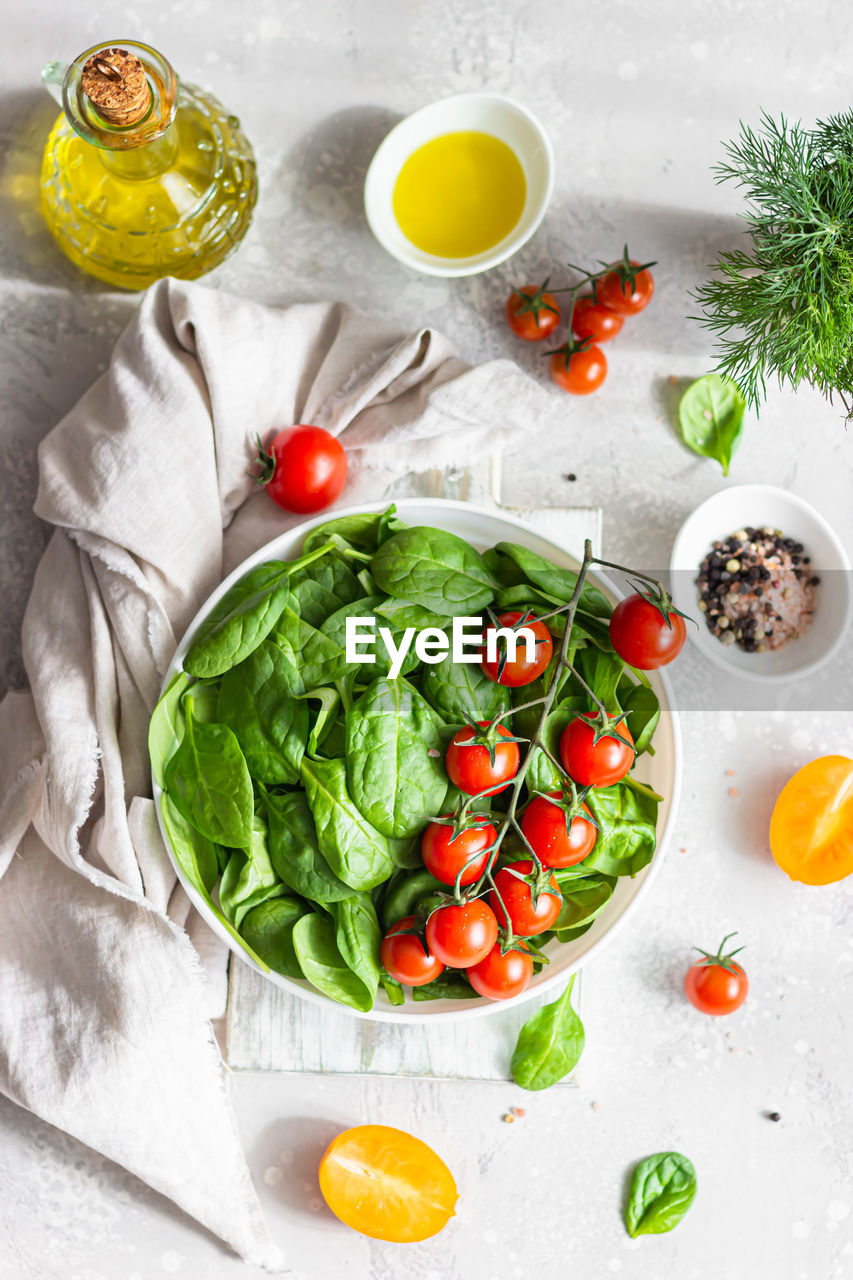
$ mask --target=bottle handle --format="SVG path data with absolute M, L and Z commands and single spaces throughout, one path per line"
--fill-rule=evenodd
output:
M 68 69 L 67 65 L 57 61 L 52 61 L 45 64 L 41 72 L 42 81 L 47 90 L 60 106 L 64 104 L 62 93 L 65 77 Z

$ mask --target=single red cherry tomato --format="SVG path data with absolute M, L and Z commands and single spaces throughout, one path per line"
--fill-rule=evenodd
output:
M 741 1007 L 747 997 L 749 986 L 747 975 L 743 969 L 733 958 L 737 951 L 725 953 L 726 944 L 733 934 L 725 938 L 716 954 L 702 952 L 702 958 L 691 966 L 685 978 L 685 993 L 696 1009 L 711 1016 L 721 1016 L 729 1014 Z
M 581 786 L 608 787 L 621 780 L 628 772 L 634 760 L 633 738 L 625 722 L 620 722 L 612 734 L 608 733 L 594 743 L 595 729 L 592 723 L 596 718 L 596 713 L 589 712 L 572 719 L 562 732 L 559 748 L 561 761 L 569 776 Z
M 570 355 L 558 350 L 552 355 L 550 368 L 553 381 L 562 389 L 574 395 L 584 395 L 592 393 L 599 388 L 605 379 L 607 371 L 607 359 L 597 345 L 591 345 Z
M 621 658 L 633 667 L 644 670 L 656 669 L 667 664 L 677 657 L 686 642 L 686 628 L 684 619 L 678 612 L 668 612 L 666 619 L 659 609 L 642 595 L 635 593 L 620 601 L 615 607 L 609 623 L 609 634 L 612 645 Z
M 403 985 L 412 987 L 424 985 L 432 981 L 442 973 L 445 966 L 425 948 L 422 938 L 414 934 L 401 932 L 413 926 L 415 916 L 407 916 L 397 921 L 384 936 L 380 950 L 381 963 L 391 978 Z
M 544 866 L 561 868 L 572 866 L 584 860 L 593 849 L 597 836 L 597 830 L 594 824 L 579 815 L 572 818 L 571 828 L 567 832 L 567 813 L 542 795 L 537 795 L 524 810 L 521 822 L 522 832 Z M 555 799 L 561 799 L 561 792 L 548 793 Z M 588 805 L 582 804 L 583 810 L 592 817 Z
M 648 305 L 654 293 L 654 282 L 651 272 L 647 269 L 639 270 L 634 277 L 633 286 L 625 277 L 623 264 L 614 264 L 614 268 L 596 284 L 597 300 L 607 308 L 621 315 L 636 315 Z M 630 266 L 635 269 L 641 265 L 631 260 Z
M 509 999 L 520 994 L 529 986 L 533 973 L 533 959 L 526 951 L 514 948 L 502 955 L 500 945 L 495 945 L 483 960 L 467 969 L 466 975 L 473 988 L 481 995 L 492 1000 Z
M 480 899 L 461 904 L 451 903 L 436 910 L 429 917 L 426 927 L 426 938 L 430 952 L 444 964 L 456 968 L 466 968 L 478 963 L 491 951 L 497 941 L 498 930 L 495 916 L 489 905 Z
M 477 744 L 467 746 L 476 735 L 474 727 L 469 725 L 456 732 L 446 752 L 445 765 L 449 777 L 458 789 L 469 795 L 476 795 L 486 791 L 496 795 L 505 788 L 518 771 L 519 763 L 518 743 L 498 741 L 495 748 L 493 765 L 487 745 Z M 511 732 L 502 725 L 498 725 L 498 734 L 502 737 L 512 737 Z M 484 729 L 488 728 L 490 721 L 480 721 L 479 726 Z
M 581 339 L 588 338 L 594 343 L 601 343 L 612 340 L 622 329 L 624 322 L 622 316 L 595 301 L 592 297 L 584 295 L 576 300 L 572 316 L 571 327 L 576 336 Z
M 560 318 L 560 309 L 555 296 L 545 290 L 545 286 L 528 286 L 513 291 L 506 304 L 505 310 L 507 322 L 515 335 L 525 341 L 539 341 L 550 335 L 558 326 Z
M 533 632 L 535 642 L 532 656 L 528 656 L 528 646 L 523 636 L 518 635 L 514 658 L 510 659 L 507 655 L 506 641 L 500 638 L 497 656 L 493 661 L 486 656 L 487 650 L 483 650 L 482 670 L 492 681 L 511 688 L 521 687 L 530 683 L 543 673 L 551 659 L 553 650 L 552 636 L 543 622 L 522 611 L 510 611 L 497 616 L 500 627 L 520 631 L 527 629 Z M 487 642 L 490 634 L 497 635 L 495 627 L 488 627 L 485 634 Z M 501 670 L 501 657 L 504 663 Z
M 502 868 L 495 874 L 495 884 L 500 896 L 493 890 L 490 896 L 490 903 L 500 926 L 504 928 L 510 927 L 514 933 L 523 936 L 533 936 L 551 928 L 559 915 L 562 905 L 562 897 L 556 880 L 552 875 L 548 881 L 548 888 L 540 891 L 535 908 L 532 899 L 531 885 L 517 876 L 514 871 L 524 876 L 533 870 L 533 860 L 522 860 Z M 507 927 L 506 917 L 499 900 L 502 899 L 510 919 Z
M 313 425 L 297 425 L 278 432 L 268 447 L 259 451 L 260 472 L 256 480 L 264 484 L 270 497 L 284 510 L 300 513 L 318 512 L 336 501 L 345 487 L 348 468 L 347 456 L 340 442 L 326 430 Z
M 452 825 L 433 821 L 429 823 L 421 839 L 421 851 L 424 864 L 433 876 L 447 885 L 454 885 L 460 872 L 459 885 L 467 885 L 477 880 L 485 869 L 489 858 L 489 850 L 497 839 L 496 829 L 489 823 L 465 827 L 454 839 Z

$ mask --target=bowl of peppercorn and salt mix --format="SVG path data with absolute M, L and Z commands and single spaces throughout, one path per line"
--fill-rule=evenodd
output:
M 687 628 L 691 639 L 713 663 L 748 679 L 782 682 L 814 672 L 837 652 L 850 625 L 852 600 L 849 558 L 839 537 L 814 507 L 788 490 L 762 485 L 745 485 L 724 489 L 699 506 L 684 523 L 675 540 L 671 558 L 671 587 L 674 604 L 698 623 Z

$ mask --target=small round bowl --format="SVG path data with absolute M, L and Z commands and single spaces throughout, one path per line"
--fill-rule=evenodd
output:
M 696 508 L 683 524 L 675 540 L 670 560 L 672 597 L 676 607 L 697 620 L 697 625 L 688 624 L 688 635 L 707 658 L 721 668 L 750 680 L 781 683 L 813 673 L 837 652 L 849 628 L 851 616 L 850 560 L 837 534 L 814 507 L 788 490 L 766 485 L 741 485 L 722 490 Z M 780 649 L 749 654 L 736 645 L 725 646 L 710 632 L 699 609 L 696 582 L 700 565 L 714 541 L 725 538 L 745 526 L 769 526 L 802 543 L 811 560 L 811 568 L 822 580 L 815 590 L 815 608 L 811 624 L 803 634 Z
M 554 163 L 552 145 L 541 124 L 525 107 L 505 97 L 484 93 L 465 93 L 439 100 L 402 119 L 387 135 L 375 153 L 366 175 L 364 195 L 366 218 L 375 238 L 394 258 L 423 273 L 443 277 L 462 277 L 482 272 L 506 260 L 532 236 L 543 219 L 553 189 Z M 395 184 L 403 164 L 416 149 L 434 138 L 452 132 L 471 130 L 489 134 L 509 145 L 523 168 L 527 189 L 522 215 L 506 237 L 483 253 L 463 258 L 440 257 L 420 250 L 403 234 L 394 214 L 392 201 Z

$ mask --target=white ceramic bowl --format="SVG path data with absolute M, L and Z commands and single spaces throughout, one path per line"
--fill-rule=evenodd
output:
M 364 195 L 366 218 L 375 237 L 393 257 L 421 272 L 437 276 L 452 277 L 472 275 L 498 265 L 518 250 L 535 233 L 547 209 L 553 186 L 554 163 L 552 145 L 539 121 L 524 107 L 508 98 L 486 93 L 465 93 L 439 100 L 407 116 L 393 128 L 378 147 L 366 175 Z M 482 253 L 464 258 L 444 258 L 420 250 L 402 233 L 394 214 L 392 201 L 395 182 L 404 163 L 415 150 L 427 142 L 446 133 L 472 130 L 495 136 L 511 148 L 522 166 L 528 190 L 522 215 L 509 234 L 497 244 Z
M 621 877 L 608 904 L 586 935 L 569 943 L 548 945 L 549 964 L 535 977 L 526 992 L 510 1001 L 495 1002 L 474 997 L 470 1000 L 439 1000 L 417 1003 L 408 998 L 404 1007 L 393 1007 L 380 989 L 374 1010 L 362 1014 L 343 1005 L 335 1006 L 361 1018 L 391 1022 L 430 1023 L 482 1016 L 528 999 L 561 983 L 595 955 L 638 908 L 660 866 L 675 820 L 681 780 L 681 744 L 669 683 L 664 673 L 650 672 L 650 680 L 660 700 L 663 713 L 655 737 L 655 756 L 644 755 L 638 776 L 665 797 L 659 808 L 656 851 L 651 863 L 633 878 Z M 515 518 L 463 502 L 435 499 L 401 499 L 395 503 L 406 523 L 446 528 L 482 550 L 503 540 L 515 541 L 566 568 L 578 568 L 577 561 L 562 548 Z M 274 539 L 237 567 L 203 604 L 179 644 L 164 681 L 164 690 L 180 670 L 190 639 L 203 618 L 226 591 L 252 567 L 272 558 L 292 558 L 297 555 L 307 531 L 329 519 L 357 512 L 383 510 L 388 503 L 376 503 L 323 513 Z M 313 1002 L 328 1006 L 331 1000 L 305 981 L 295 981 L 273 972 L 264 973 L 219 923 L 172 855 L 174 868 L 192 902 L 214 931 L 239 957 L 274 983 Z M 155 807 L 163 840 L 171 856 L 171 845 L 161 815 L 162 791 L 153 777 Z M 620 597 L 616 589 L 597 572 L 590 577 L 613 602 Z
M 688 636 L 709 660 L 729 672 L 751 680 L 781 683 L 813 673 L 837 652 L 850 628 L 851 612 L 850 560 L 837 534 L 813 506 L 787 489 L 752 484 L 725 488 L 697 507 L 683 524 L 674 542 L 670 561 L 673 600 L 677 607 L 697 620 L 698 625 L 688 624 Z M 725 646 L 711 634 L 697 607 L 698 598 L 695 583 L 700 564 L 715 540 L 724 538 L 745 526 L 769 526 L 802 543 L 821 582 L 815 593 L 815 611 L 808 631 L 779 650 L 749 654 L 736 645 Z

